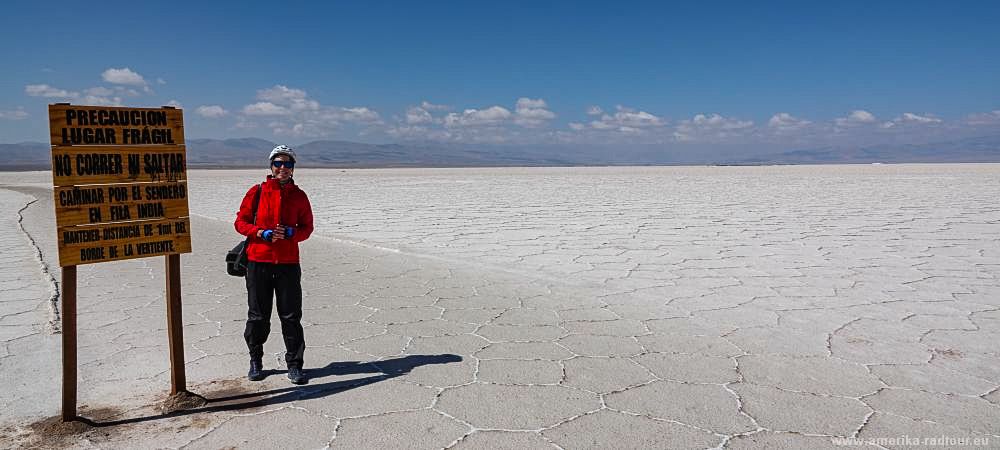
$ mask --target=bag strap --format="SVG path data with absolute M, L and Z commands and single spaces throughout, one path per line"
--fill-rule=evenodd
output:
M 257 211 L 260 203 L 261 191 L 263 187 L 263 183 L 258 185 L 258 189 L 255 193 L 254 202 L 252 208 L 252 215 L 253 219 L 252 223 L 256 225 Z M 252 237 L 248 235 L 245 240 L 244 248 L 249 245 Z
M 263 187 L 263 183 L 258 185 L 258 189 L 255 193 L 254 202 L 252 209 L 253 224 L 256 224 L 257 213 L 260 201 L 261 191 Z

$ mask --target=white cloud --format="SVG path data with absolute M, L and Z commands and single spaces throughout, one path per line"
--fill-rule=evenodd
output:
M 237 118 L 237 127 L 249 127 L 251 122 L 246 117 L 269 117 L 272 121 L 267 125 L 275 134 L 302 137 L 317 137 L 330 135 L 339 127 L 346 124 L 370 127 L 382 124 L 382 119 L 377 111 L 363 106 L 353 107 L 328 106 L 308 97 L 307 91 L 282 85 L 276 85 L 269 88 L 258 90 L 256 96 L 258 102 L 244 106 L 241 111 L 241 116 Z M 226 114 L 219 106 L 219 110 L 211 109 L 205 111 L 211 114 Z
M 117 87 L 111 89 L 104 87 L 94 87 L 83 90 L 83 96 L 74 99 L 82 104 L 91 105 L 122 106 L 122 97 L 115 94 L 123 94 L 133 96 L 140 95 L 132 89 Z
M 119 69 L 113 68 L 106 69 L 102 74 L 102 79 L 109 83 L 145 87 L 147 84 L 143 76 L 133 71 L 129 67 Z
M 333 107 L 331 110 L 332 114 L 329 116 L 334 118 L 338 121 L 361 123 L 376 123 L 381 121 L 380 115 L 375 111 L 366 107 L 353 107 L 349 108 L 339 107 Z
M 451 141 L 455 139 L 455 135 L 450 132 L 450 131 L 418 125 L 413 126 L 407 125 L 399 125 L 388 128 L 386 131 L 388 135 L 404 140 L 423 140 L 446 141 Z
M 993 125 L 1000 124 L 1000 110 L 993 110 L 993 111 L 982 113 L 974 113 L 967 116 L 964 120 L 966 124 L 975 126 L 986 125 Z
M 411 125 L 420 124 L 432 123 L 434 120 L 431 114 L 426 109 L 422 107 L 411 107 L 407 109 L 405 119 L 406 123 Z
M 517 110 L 524 109 L 543 109 L 548 107 L 544 99 L 532 99 L 524 97 L 520 97 L 517 101 L 515 105 Z
M 586 129 L 586 125 L 582 123 L 574 122 L 570 122 L 568 125 L 572 130 L 579 131 Z
M 753 121 L 742 121 L 730 118 L 726 118 L 718 114 L 712 114 L 707 116 L 703 114 L 697 114 L 690 122 L 701 127 L 724 129 L 741 129 L 753 126 Z
M 31 115 L 19 107 L 18 109 L 14 110 L 0 110 L 0 119 L 9 120 L 22 120 L 27 118 Z
M 451 109 L 450 106 L 438 105 L 425 101 L 418 106 L 408 107 L 404 116 L 396 118 L 395 123 L 383 129 L 389 135 L 400 139 L 476 143 L 528 142 L 526 138 L 544 139 L 551 134 L 541 129 L 557 116 L 550 110 L 544 99 L 521 98 L 516 99 L 513 110 L 497 105 L 480 108 L 469 108 L 459 111 L 436 116 L 435 112 Z
M 283 107 L 270 102 L 258 102 L 256 103 L 247 105 L 242 109 L 243 114 L 250 116 L 279 116 L 288 115 L 291 113 L 288 108 Z
M 319 111 L 320 105 L 317 101 L 309 99 L 306 91 L 299 89 L 289 88 L 283 85 L 275 85 L 274 87 L 257 91 L 257 99 L 272 104 L 281 106 L 295 112 L 306 111 Z
M 591 106 L 587 108 L 586 113 L 588 115 L 594 116 L 598 116 L 604 113 L 603 109 L 599 106 L 594 105 L 596 106 Z
M 942 123 L 942 120 L 933 116 L 928 114 L 922 115 L 914 114 L 916 113 L 905 112 L 900 116 L 890 121 L 881 124 L 881 128 L 891 128 L 900 125 L 926 125 Z
M 835 125 L 842 127 L 846 127 L 867 124 L 872 124 L 877 121 L 876 117 L 870 112 L 863 110 L 855 110 L 845 117 L 835 119 Z
M 274 123 L 269 123 L 268 127 L 272 128 L 272 132 L 276 135 L 294 136 L 297 137 L 312 136 L 317 134 L 317 132 L 308 128 L 305 124 L 299 123 L 294 124 Z
M 597 130 L 613 130 L 628 133 L 633 133 L 641 129 L 662 127 L 666 124 L 666 120 L 650 113 L 643 111 L 629 108 L 619 105 L 614 115 L 603 114 L 600 119 L 590 122 L 590 127 Z
M 168 83 L 162 78 L 157 78 L 156 80 L 157 84 L 162 85 L 164 85 Z
M 742 135 L 753 128 L 753 122 L 724 117 L 718 114 L 697 114 L 692 119 L 681 121 L 674 130 L 673 137 L 678 141 L 712 141 L 723 140 L 738 135 Z
M 555 118 L 556 114 L 549 110 L 546 102 L 542 99 L 534 99 L 523 97 L 517 100 L 513 111 L 498 105 L 494 105 L 483 109 L 471 108 L 458 112 L 449 113 L 441 117 L 436 117 L 430 112 L 444 110 L 448 108 L 425 101 L 419 106 L 412 106 L 407 108 L 405 116 L 402 120 L 408 127 L 399 126 L 395 128 L 397 134 L 405 133 L 411 137 L 415 132 L 419 132 L 426 136 L 432 135 L 438 138 L 444 137 L 445 133 L 433 133 L 429 130 L 413 129 L 415 125 L 426 126 L 438 123 L 448 129 L 494 127 L 502 127 L 512 123 L 525 128 L 538 128 Z M 464 134 L 447 133 L 447 138 L 453 138 L 461 136 L 470 136 L 472 132 L 468 132 Z M 483 138 L 484 134 L 480 131 L 477 138 Z M 490 140 L 495 141 L 497 136 L 490 136 Z
M 283 85 L 275 85 L 274 87 L 260 90 L 257 91 L 257 99 L 279 104 L 288 104 L 297 100 L 304 100 L 307 98 L 307 94 L 304 90 L 289 88 Z
M 172 99 L 166 103 L 165 106 L 170 106 L 176 108 L 183 108 L 183 106 L 180 102 L 175 99 Z
M 107 88 L 103 86 L 98 86 L 96 87 L 88 88 L 83 90 L 83 95 L 98 97 L 109 97 L 115 95 L 126 95 L 130 97 L 137 97 L 143 95 L 134 89 L 119 86 L 115 86 L 112 88 Z
M 275 134 L 302 137 L 326 136 L 330 134 L 338 127 L 345 123 L 372 126 L 382 124 L 380 115 L 375 111 L 366 107 L 354 107 L 350 108 L 340 107 L 321 107 L 318 111 L 309 113 L 299 111 L 288 118 L 288 121 L 277 121 L 269 124 Z
M 402 139 L 425 138 L 429 130 L 427 127 L 416 125 L 396 125 L 386 130 L 388 134 Z
M 101 73 L 104 81 L 117 85 L 109 87 L 100 86 L 84 89 L 80 92 L 63 89 L 44 84 L 33 84 L 25 86 L 25 92 L 28 96 L 65 99 L 77 104 L 89 105 L 122 106 L 122 96 L 142 96 L 140 92 L 130 86 L 140 87 L 144 93 L 151 94 L 151 90 L 142 76 L 126 67 L 127 68 L 110 68 Z
M 203 105 L 196 108 L 196 113 L 203 117 L 208 118 L 219 118 L 224 116 L 228 114 L 228 111 L 221 106 L 217 105 Z
M 98 96 L 110 96 L 115 94 L 115 90 L 104 87 L 93 87 L 95 88 L 90 88 L 83 91 L 85 95 Z
M 288 106 L 292 111 L 301 112 L 312 112 L 320 110 L 320 105 L 318 101 L 306 99 L 300 100 L 295 100 L 291 102 Z
M 811 124 L 810 121 L 798 118 L 791 115 L 791 114 L 782 112 L 774 114 L 768 121 L 768 127 L 776 130 L 780 132 L 787 131 L 792 131 L 800 129 Z
M 862 110 L 855 110 L 848 116 L 848 120 L 856 122 L 866 123 L 875 122 L 876 120 L 874 115 L 869 112 Z
M 435 104 L 425 100 L 418 106 L 411 106 L 407 108 L 404 120 L 408 125 L 422 125 L 434 123 L 442 123 L 444 119 L 434 117 L 432 112 L 445 111 L 452 109 L 446 105 Z
M 609 120 L 603 120 L 599 121 L 593 121 L 590 123 L 590 127 L 597 130 L 612 130 L 618 128 L 618 126 L 611 124 Z M 607 118 L 610 116 L 605 116 L 603 117 Z
M 92 95 L 88 95 L 81 97 L 76 97 L 74 102 L 85 105 L 110 106 L 123 106 L 122 97 L 116 97 L 98 96 Z
M 427 111 L 446 111 L 452 108 L 446 105 L 434 104 L 424 100 L 419 107 Z
M 111 88 L 99 86 L 97 87 L 88 88 L 83 90 L 83 95 L 97 97 L 108 97 L 116 95 L 124 95 L 132 97 L 143 95 L 134 89 L 120 86 L 115 86 Z
M 460 113 L 449 113 L 444 119 L 444 123 L 446 127 L 469 127 L 498 125 L 511 117 L 512 113 L 508 110 L 500 106 L 492 106 L 485 109 L 467 109 Z
M 896 120 L 905 122 L 928 123 L 940 123 L 943 121 L 941 119 L 934 117 L 930 115 L 923 115 L 923 116 L 912 113 L 907 112 L 903 113 L 901 117 Z
M 77 93 L 53 87 L 46 84 L 36 84 L 34 85 L 29 85 L 25 86 L 25 93 L 30 96 L 36 97 L 55 98 L 73 98 L 80 95 Z
M 517 100 L 515 110 L 515 123 L 521 126 L 532 128 L 540 127 L 550 120 L 555 119 L 556 114 L 547 109 L 547 103 L 542 99 L 533 99 L 521 97 Z
M 82 95 L 78 92 L 53 87 L 46 84 L 40 84 L 36 85 L 27 85 L 24 92 L 29 96 L 69 100 L 75 103 L 86 105 L 119 106 L 122 104 L 122 98 L 118 96 L 112 96 L 116 91 L 106 88 L 100 87 L 85 89 Z

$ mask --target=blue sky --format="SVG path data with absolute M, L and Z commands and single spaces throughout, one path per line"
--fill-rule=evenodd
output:
M 1000 2 L 682 2 L 295 2 L 256 4 L 249 2 L 12 2 L 0 19 L 0 46 L 6 70 L 0 71 L 0 142 L 46 141 L 46 104 L 56 102 L 142 106 L 178 104 L 184 108 L 188 138 L 257 137 L 292 143 L 331 139 L 378 142 L 413 141 L 528 144 L 553 143 L 759 144 L 784 147 L 930 140 L 1000 133 Z

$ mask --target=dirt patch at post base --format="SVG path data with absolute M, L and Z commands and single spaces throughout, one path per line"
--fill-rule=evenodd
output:
M 197 408 L 203 406 L 207 403 L 206 399 L 202 396 L 185 391 L 182 391 L 175 394 L 171 395 L 155 408 L 164 414 L 170 414 L 174 412 Z
M 105 441 L 121 432 L 120 427 L 95 427 L 87 423 L 80 421 L 63 422 L 61 415 L 40 419 L 23 426 L 11 425 L 0 427 L 0 447 L 7 448 L 40 449 L 63 448 L 81 440 L 85 439 L 95 442 Z M 112 408 L 96 408 L 78 410 L 78 416 L 95 421 L 107 420 L 122 413 Z

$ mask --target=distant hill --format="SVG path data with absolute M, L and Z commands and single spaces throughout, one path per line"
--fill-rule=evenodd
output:
M 682 147 L 651 145 L 623 146 L 575 145 L 547 145 L 525 146 L 499 145 L 397 144 L 370 144 L 331 140 L 314 141 L 294 147 L 304 167 L 368 168 L 377 167 L 450 167 L 529 166 L 620 165 L 752 165 L 786 164 L 897 163 L 1000 162 L 1000 136 L 978 137 L 926 144 L 887 145 L 813 148 L 769 153 L 757 151 L 753 157 L 742 147 Z M 189 168 L 243 168 L 260 167 L 266 163 L 266 156 L 276 143 L 255 137 L 234 139 L 191 139 L 187 141 Z M 50 145 L 34 142 L 23 142 L 15 144 L 0 144 L 0 154 L 12 156 L 3 170 L 50 170 Z M 732 157 L 736 152 L 747 156 Z
M 568 159 L 554 158 L 538 153 L 534 154 L 513 148 L 500 152 L 477 147 L 467 146 L 428 145 L 412 144 L 367 144 L 344 141 L 323 140 L 295 146 L 295 151 L 303 161 L 308 161 L 309 166 L 338 167 L 441 167 L 486 166 L 528 166 L 551 165 L 574 165 L 579 163 Z
M 850 163 L 967 163 L 1000 162 L 1000 136 L 983 136 L 952 141 L 923 144 L 881 145 L 861 147 L 831 147 L 780 152 L 730 161 L 731 164 L 759 165 L 764 164 L 817 164 Z
M 564 152 L 557 156 L 549 155 L 550 150 L 509 147 L 470 147 L 454 145 L 390 144 L 368 144 L 345 141 L 321 140 L 294 146 L 295 151 L 306 167 L 348 167 L 352 168 L 387 167 L 455 167 L 478 166 L 563 166 L 602 163 L 600 159 L 572 157 L 573 152 Z M 239 138 L 235 139 L 187 139 L 188 165 L 193 168 L 243 168 L 260 167 L 266 163 L 268 153 L 276 144 L 271 141 L 255 138 Z M 49 170 L 51 166 L 50 146 L 46 144 L 31 142 L 13 144 L 0 144 L 0 150 L 6 155 L 16 155 L 17 164 L 4 166 L 10 170 Z
M 51 170 L 51 149 L 50 145 L 36 142 L 22 142 L 13 144 L 0 144 L 0 155 L 5 155 L 9 160 L 2 166 L 4 170 L 22 171 L 23 170 Z
M 212 139 L 187 139 L 188 164 L 191 167 L 206 166 L 223 167 L 260 167 L 266 161 L 268 152 L 275 146 L 274 142 L 256 138 L 237 138 L 224 140 Z

